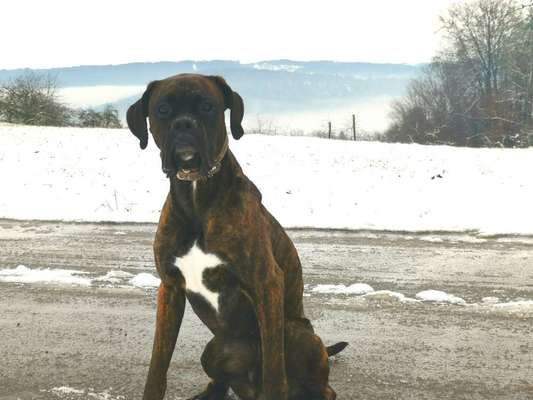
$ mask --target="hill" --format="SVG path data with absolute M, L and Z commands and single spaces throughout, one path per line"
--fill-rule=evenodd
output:
M 420 65 L 356 63 L 346 63 L 327 61 L 306 62 L 287 60 L 276 60 L 245 64 L 234 61 L 216 61 L 196 61 L 141 63 L 99 66 L 85 66 L 40 70 L 36 72 L 47 73 L 55 76 L 66 94 L 65 102 L 95 106 L 111 103 L 124 115 L 126 109 L 139 96 L 147 82 L 179 73 L 190 72 L 221 75 L 245 98 L 248 118 L 268 120 L 269 124 L 287 130 L 308 130 L 324 128 L 328 121 L 333 121 L 336 128 L 342 124 L 340 117 L 349 118 L 352 112 L 360 114 L 360 121 L 364 129 L 383 128 L 389 100 L 393 97 L 403 95 L 407 82 L 420 71 Z M 11 78 L 24 73 L 24 69 L 12 70 L 0 70 L 0 81 Z M 128 95 L 116 95 L 123 92 L 125 86 L 132 87 Z

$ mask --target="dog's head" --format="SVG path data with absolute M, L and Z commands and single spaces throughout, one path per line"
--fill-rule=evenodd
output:
M 241 125 L 244 112 L 243 101 L 239 94 L 233 91 L 222 77 L 216 76 L 207 76 L 192 74 L 180 74 L 166 79 L 152 82 L 148 85 L 142 97 L 127 110 L 127 123 L 130 130 L 140 141 L 140 148 L 146 148 L 148 141 L 147 117 L 150 123 L 150 131 L 161 153 L 163 171 L 169 176 L 188 177 L 207 177 L 218 167 L 227 147 L 227 134 L 224 116 L 224 110 L 231 109 L 230 120 L 232 136 L 238 140 L 244 133 Z

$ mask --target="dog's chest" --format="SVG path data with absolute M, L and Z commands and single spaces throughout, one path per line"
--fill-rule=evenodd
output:
M 186 290 L 202 297 L 218 312 L 219 302 L 218 303 L 219 294 L 206 286 L 207 280 L 207 275 L 214 269 L 225 263 L 215 254 L 206 253 L 198 247 L 197 243 L 194 243 L 188 253 L 180 257 L 176 257 L 175 265 L 179 269 L 185 280 Z

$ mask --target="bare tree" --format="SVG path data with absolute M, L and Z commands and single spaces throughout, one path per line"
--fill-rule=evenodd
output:
M 518 108 L 519 117 L 524 120 L 528 128 L 533 128 L 533 3 L 528 11 L 526 18 L 524 18 L 517 32 L 518 37 L 512 50 L 512 55 L 509 67 L 509 77 L 512 87 L 513 94 L 516 94 L 515 100 Z
M 59 102 L 57 96 L 57 86 L 55 78 L 49 75 L 42 75 L 30 71 L 16 78 L 6 82 L 0 86 L 0 119 L 8 122 L 32 125 L 42 125 L 61 126 L 70 125 L 72 118 L 72 113 L 70 109 Z
M 522 7 L 514 0 L 477 0 L 453 6 L 441 19 L 442 25 L 448 44 L 419 77 L 410 82 L 405 98 L 394 102 L 392 109 L 392 125 L 386 133 L 389 140 L 424 143 L 445 143 L 482 146 L 508 144 L 523 145 L 527 140 L 509 139 L 523 136 L 526 129 L 531 126 L 531 111 L 533 100 L 533 12 L 530 7 Z
M 103 110 L 102 113 L 102 117 L 103 127 L 108 128 L 122 128 L 122 123 L 121 125 L 120 119 L 118 115 L 118 110 L 114 107 L 110 105 L 106 105 Z
M 91 127 L 114 128 L 121 128 L 122 126 L 118 114 L 118 110 L 111 105 L 107 105 L 102 111 L 97 111 L 91 108 L 83 109 L 77 111 L 77 125 L 81 127 Z
M 457 61 L 470 64 L 478 78 L 478 82 L 485 95 L 490 98 L 494 92 L 498 90 L 500 81 L 504 78 L 504 71 L 510 49 L 517 38 L 516 32 L 520 29 L 521 20 L 521 13 L 517 11 L 519 6 L 515 0 L 480 0 L 476 1 L 453 5 L 449 10 L 447 15 L 441 17 L 442 26 L 451 46 L 450 52 Z

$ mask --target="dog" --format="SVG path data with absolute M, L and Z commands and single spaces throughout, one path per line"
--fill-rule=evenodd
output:
M 163 172 L 169 178 L 170 190 L 162 209 L 154 243 L 155 266 L 162 281 L 158 290 L 155 336 L 149 370 L 143 398 L 147 400 L 163 399 L 166 389 L 166 375 L 182 321 L 186 298 L 200 319 L 214 335 L 202 354 L 201 365 L 211 380 L 206 389 L 191 399 L 223 400 L 230 387 L 242 400 L 335 399 L 336 395 L 328 383 L 329 370 L 328 357 L 341 351 L 348 343 L 342 342 L 326 348 L 304 314 L 302 269 L 296 249 L 283 228 L 262 204 L 260 190 L 246 177 L 229 147 L 225 121 L 225 110 L 230 109 L 230 129 L 235 140 L 244 135 L 242 125 L 244 106 L 241 96 L 230 87 L 222 77 L 191 74 L 182 74 L 149 83 L 140 99 L 127 110 L 127 126 L 139 140 L 141 149 L 147 148 L 148 139 L 148 118 L 152 137 L 160 151 Z

